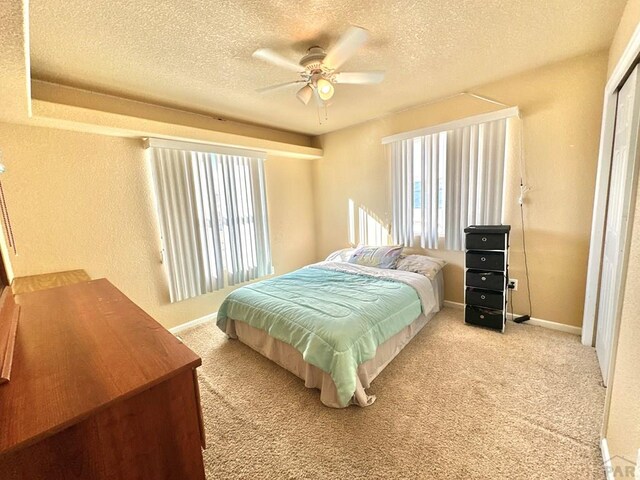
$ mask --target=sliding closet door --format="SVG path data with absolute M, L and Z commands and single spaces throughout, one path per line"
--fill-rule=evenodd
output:
M 623 282 L 625 259 L 629 229 L 629 216 L 635 196 L 635 172 L 640 111 L 640 93 L 638 87 L 638 67 L 636 67 L 619 92 L 616 116 L 616 122 L 609 189 L 601 274 L 597 319 L 596 350 L 605 384 L 607 384 L 615 320 L 620 315 L 621 289 Z

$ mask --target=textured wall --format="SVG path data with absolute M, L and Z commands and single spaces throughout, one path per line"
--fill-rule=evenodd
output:
M 150 175 L 140 140 L 79 133 L 61 130 L 0 123 L 0 145 L 8 171 L 2 177 L 19 254 L 9 256 L 16 276 L 83 268 L 94 278 L 106 277 L 167 328 L 216 311 L 228 291 L 222 291 L 170 305 L 162 266 L 159 262 L 160 243 L 150 188 Z M 266 163 L 267 193 L 272 236 L 273 259 L 276 273 L 280 274 L 312 262 L 315 255 L 314 244 L 311 163 L 303 160 L 271 158 Z
M 602 95 L 606 74 L 607 58 L 604 52 L 558 63 L 477 88 L 472 91 L 521 108 L 524 116 L 524 131 L 528 181 L 533 188 L 528 197 L 526 210 L 527 242 L 531 274 L 534 317 L 580 327 L 582 320 L 587 259 L 602 107 Z M 439 103 L 415 108 L 320 137 L 325 157 L 315 161 L 314 174 L 318 259 L 349 243 L 349 200 L 353 201 L 356 211 L 356 242 L 358 238 L 358 209 L 362 209 L 371 220 L 385 227 L 390 223 L 389 171 L 381 141 L 384 136 L 440 123 L 496 109 L 494 105 L 462 95 Z M 527 312 L 522 242 L 517 204 L 519 178 L 516 154 L 509 161 L 506 200 L 506 221 L 514 226 L 511 253 L 511 276 L 520 280 L 519 291 L 514 293 L 515 312 Z M 432 253 L 451 262 L 445 269 L 446 299 L 461 302 L 463 298 L 463 253 L 439 250 Z

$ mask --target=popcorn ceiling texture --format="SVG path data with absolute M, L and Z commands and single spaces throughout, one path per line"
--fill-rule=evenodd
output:
M 296 2 L 281 0 L 208 1 L 102 0 L 31 0 L 32 71 L 35 78 L 205 112 L 311 134 L 319 134 L 355 124 L 389 112 L 440 97 L 548 63 L 609 47 L 624 6 L 625 0 L 524 0 L 515 2 L 506 0 L 382 1 L 311 0 Z M 314 106 L 303 106 L 295 97 L 295 87 L 259 95 L 255 88 L 295 79 L 295 74 L 250 58 L 253 50 L 267 46 L 298 60 L 311 45 L 331 46 L 350 23 L 371 29 L 372 41 L 344 66 L 345 70 L 385 69 L 388 75 L 382 84 L 374 86 L 338 86 L 327 122 L 320 126 Z
M 0 59 L 0 121 L 20 121 L 28 116 L 28 64 L 25 55 L 25 44 L 28 40 L 25 30 L 24 20 L 25 14 L 22 2 L 13 0 L 0 0 L 0 44 L 1 48 Z
M 378 396 L 374 405 L 365 408 L 329 409 L 320 403 L 318 391 L 304 387 L 304 382 L 243 344 L 229 340 L 211 323 L 180 334 L 186 344 L 202 357 L 203 365 L 198 370 L 208 448 L 204 451 L 207 479 L 542 479 L 604 479 L 598 437 L 605 394 L 594 350 L 581 345 L 578 337 L 529 325 L 508 324 L 505 335 L 463 324 L 462 311 L 445 308 L 424 328 L 373 382 L 369 392 Z

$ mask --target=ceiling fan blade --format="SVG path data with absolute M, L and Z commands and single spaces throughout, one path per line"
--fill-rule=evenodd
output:
M 299 80 L 295 81 L 292 81 L 273 85 L 256 89 L 256 92 L 262 93 L 273 90 L 279 89 L 287 86 L 294 85 L 301 83 L 305 83 L 305 81 L 303 80 Z
M 376 84 L 384 81 L 385 71 L 368 71 L 366 72 L 340 72 L 335 75 L 335 82 L 339 84 Z
M 323 61 L 323 64 L 327 67 L 333 70 L 337 69 L 351 57 L 368 39 L 370 35 L 367 29 L 359 27 L 351 26 L 340 38 L 336 44 L 330 49 Z
M 295 72 L 300 72 L 304 71 L 304 67 L 293 61 L 270 49 L 263 48 L 255 51 L 252 55 L 255 58 L 277 66 L 282 67 Z

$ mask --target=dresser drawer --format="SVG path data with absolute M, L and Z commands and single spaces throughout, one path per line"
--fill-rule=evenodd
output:
M 467 270 L 466 274 L 466 285 L 472 287 L 476 287 L 484 289 L 503 291 L 505 287 L 505 275 L 501 272 L 492 272 Z
M 471 288 L 466 288 L 466 304 L 470 305 L 502 310 L 504 307 L 504 298 L 502 292 L 498 292 Z
M 505 267 L 504 262 L 504 252 L 468 251 L 466 254 L 466 267 L 468 268 L 488 270 L 498 270 L 503 271 Z
M 466 244 L 465 248 L 469 250 L 505 250 L 506 245 L 505 244 L 506 239 L 504 234 L 492 234 L 470 233 L 466 235 Z
M 466 306 L 465 311 L 465 323 L 467 323 L 502 330 L 504 323 L 504 312 L 500 310 L 495 310 L 471 306 Z

